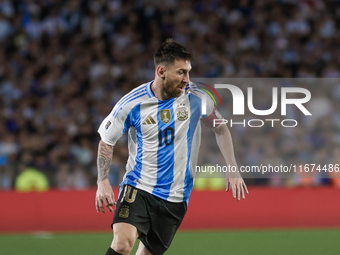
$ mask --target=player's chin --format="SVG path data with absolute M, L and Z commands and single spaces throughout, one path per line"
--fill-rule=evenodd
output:
M 176 93 L 176 97 L 180 96 L 184 91 L 184 86 L 182 87 L 177 87 L 175 91 L 173 92 Z
M 175 92 L 174 90 L 173 97 L 179 97 L 182 93 L 183 91 L 180 89 L 177 89 Z

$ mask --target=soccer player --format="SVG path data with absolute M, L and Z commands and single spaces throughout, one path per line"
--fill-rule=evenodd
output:
M 114 144 L 128 130 L 128 140 L 129 156 L 126 168 L 126 173 L 122 182 L 112 225 L 114 238 L 106 255 L 123 254 L 129 254 L 132 249 L 137 238 L 141 241 L 136 254 L 141 255 L 151 254 L 155 255 L 162 254 L 168 249 L 175 234 L 182 221 L 187 209 L 187 205 L 194 181 L 194 171 L 197 159 L 200 142 L 201 120 L 215 132 L 218 145 L 227 163 L 236 167 L 231 136 L 226 124 L 213 127 L 214 120 L 223 118 L 214 106 L 213 102 L 209 96 L 190 82 L 189 78 L 192 56 L 184 47 L 174 41 L 168 41 L 159 47 L 154 55 L 155 71 L 155 80 L 141 85 L 123 97 L 115 106 L 112 111 L 104 120 L 98 129 L 101 139 L 99 144 L 97 161 L 98 169 L 98 186 L 96 196 L 96 210 L 105 213 L 104 205 L 113 213 L 112 207 L 116 204 L 113 191 L 108 178 Z M 247 188 L 239 173 L 226 176 L 226 191 L 231 187 L 234 198 L 245 198 Z M 206 115 L 202 115 L 201 107 L 206 102 Z

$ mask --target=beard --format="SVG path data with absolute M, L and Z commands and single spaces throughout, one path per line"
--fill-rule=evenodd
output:
M 178 89 L 178 85 L 174 85 L 177 83 L 173 81 L 169 81 L 164 83 L 162 92 L 165 98 L 170 98 L 179 97 L 182 93 L 182 91 Z

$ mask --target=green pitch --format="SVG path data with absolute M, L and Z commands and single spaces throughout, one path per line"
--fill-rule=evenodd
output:
M 166 254 L 171 255 L 189 254 L 190 255 L 223 255 L 227 254 L 238 255 L 262 255 L 266 254 L 281 255 L 293 255 L 297 254 L 320 255 L 318 254 L 336 255 L 340 255 L 340 230 L 270 230 L 266 231 L 262 230 L 255 230 L 253 231 L 196 232 L 180 232 L 176 235 L 171 247 Z M 28 235 L 0 235 L 0 255 L 7 255 L 21 254 L 26 255 L 73 255 L 78 254 L 85 255 L 102 254 L 104 255 L 113 237 L 108 233 L 72 234 L 60 234 L 39 233 Z M 132 253 L 133 255 L 137 247 L 135 247 Z

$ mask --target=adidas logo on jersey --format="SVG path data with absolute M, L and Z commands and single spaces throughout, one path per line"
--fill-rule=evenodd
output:
M 151 117 L 153 116 L 148 116 L 144 122 L 141 124 L 143 125 L 156 124 L 155 120 Z

